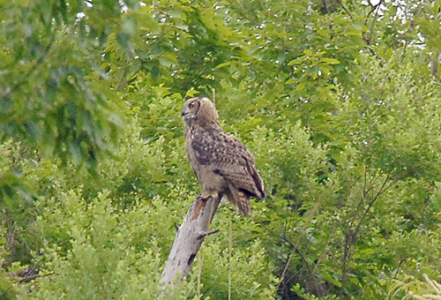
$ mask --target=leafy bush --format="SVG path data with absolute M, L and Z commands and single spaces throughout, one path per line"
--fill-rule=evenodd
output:
M 398 299 L 426 293 L 423 273 L 434 279 L 439 275 L 440 223 L 440 124 L 439 89 L 440 1 L 382 1 L 376 6 L 367 1 L 186 1 L 34 1 L 13 1 L 3 7 L 0 44 L 0 297 L 30 299 L 88 299 L 129 298 L 156 299 L 162 292 L 158 280 L 174 237 L 174 223 L 180 223 L 190 204 L 200 190 L 185 157 L 180 109 L 184 100 L 197 94 L 215 99 L 223 127 L 240 138 L 256 157 L 256 164 L 263 177 L 268 198 L 253 203 L 253 217 L 245 219 L 232 212 L 229 204 L 221 205 L 212 225 L 221 232 L 207 238 L 188 280 L 169 295 L 178 299 L 269 299 Z

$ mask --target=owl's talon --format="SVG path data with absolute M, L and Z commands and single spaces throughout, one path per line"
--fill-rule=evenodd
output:
M 218 195 L 217 193 L 213 194 L 208 194 L 202 193 L 200 196 L 202 201 L 204 201 L 204 202 L 209 200 L 210 198 L 217 199 Z

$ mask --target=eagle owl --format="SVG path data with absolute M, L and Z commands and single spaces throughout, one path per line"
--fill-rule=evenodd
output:
M 249 197 L 255 197 L 261 199 L 265 197 L 263 182 L 255 167 L 255 161 L 253 156 L 241 142 L 235 137 L 224 132 L 219 123 L 219 117 L 214 105 L 208 98 L 202 97 L 197 97 L 188 100 L 183 106 L 181 113 L 185 124 L 185 135 L 187 156 L 191 166 L 203 190 L 202 198 L 207 200 L 210 196 L 214 198 L 227 196 L 230 202 L 244 215 L 249 215 L 251 208 Z

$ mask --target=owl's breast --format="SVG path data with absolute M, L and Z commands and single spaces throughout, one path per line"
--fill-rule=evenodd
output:
M 186 142 L 186 148 L 187 156 L 193 171 L 196 176 L 199 183 L 204 191 L 205 192 L 210 194 L 214 192 L 219 193 L 226 189 L 227 185 L 228 185 L 225 179 L 218 171 L 217 167 L 208 160 L 202 160 L 203 164 L 201 162 L 201 158 L 197 155 L 198 151 L 194 150 L 192 140 L 190 137 Z

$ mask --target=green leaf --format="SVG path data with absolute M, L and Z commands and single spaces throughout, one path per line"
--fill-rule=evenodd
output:
M 303 63 L 304 60 L 300 58 L 297 59 L 293 60 L 291 60 L 288 64 L 289 66 L 298 65 L 302 63 Z
M 160 59 L 159 57 L 159 63 L 163 66 L 167 68 L 171 67 L 173 65 L 172 62 L 165 58 L 161 57 Z
M 305 89 L 306 83 L 301 83 L 296 86 L 296 91 L 303 91 Z
M 331 65 L 335 65 L 340 64 L 340 61 L 338 59 L 330 58 L 322 58 L 321 61 L 327 64 Z

